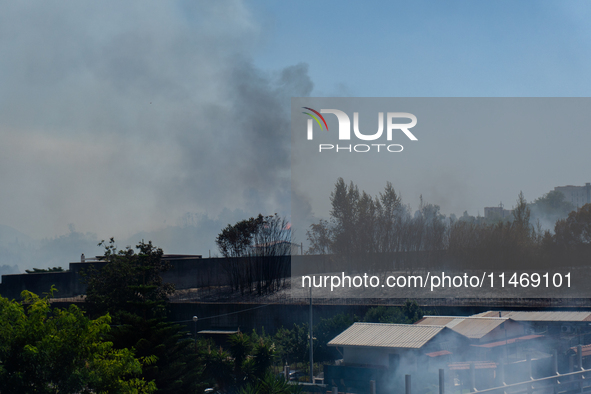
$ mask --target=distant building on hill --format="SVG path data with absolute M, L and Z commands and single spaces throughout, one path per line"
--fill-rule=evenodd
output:
M 565 200 L 571 203 L 577 208 L 579 208 L 586 204 L 591 203 L 591 183 L 586 183 L 585 186 L 575 186 L 571 185 L 555 187 L 554 190 L 563 193 L 565 197 Z
M 501 202 L 498 207 L 485 207 L 484 210 L 484 215 L 485 219 L 499 219 L 512 218 L 513 212 L 513 210 L 506 210 Z

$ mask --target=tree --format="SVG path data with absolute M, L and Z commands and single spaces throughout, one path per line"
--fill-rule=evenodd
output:
M 421 230 L 421 242 L 419 246 L 419 250 L 425 250 L 429 251 L 438 250 L 444 250 L 447 225 L 445 221 L 445 215 L 440 214 L 440 206 L 431 204 L 424 203 L 421 195 L 421 201 L 420 208 L 415 218 Z
M 168 300 L 168 296 L 174 292 L 174 285 L 163 282 L 161 274 L 167 271 L 171 266 L 170 262 L 162 260 L 163 250 L 153 246 L 151 241 L 147 243 L 141 242 L 136 246 L 137 253 L 130 247 L 118 251 L 112 237 L 107 245 L 103 240 L 99 245 L 105 247 L 105 252 L 101 259 L 107 263 L 99 270 L 92 266 L 84 272 L 84 282 L 87 286 L 86 295 L 86 306 L 91 314 L 96 313 L 102 314 L 110 312 L 117 323 L 120 315 L 135 314 L 144 318 L 162 317 L 166 315 L 165 307 Z
M 140 316 L 131 315 L 126 318 L 123 324 L 113 328 L 111 337 L 115 347 L 120 348 L 134 347 L 137 357 L 154 357 L 154 362 L 144 367 L 142 373 L 143 379 L 154 381 L 158 394 L 191 393 L 196 392 L 201 380 L 203 369 L 198 356 L 194 350 L 194 341 L 187 337 L 187 332 L 184 326 L 159 319 L 152 319 L 144 320 Z
M 0 392 L 37 393 L 80 393 L 103 392 L 132 393 L 150 393 L 155 391 L 154 383 L 141 379 L 142 365 L 130 349 L 115 349 L 112 343 L 104 341 L 104 337 L 109 331 L 110 318 L 107 314 L 91 321 L 77 306 L 72 305 L 67 309 L 51 308 L 49 297 L 54 290 L 53 287 L 49 295 L 43 298 L 27 291 L 22 292 L 23 303 L 0 298 Z M 153 359 L 143 359 L 147 364 Z
M 354 323 L 360 319 L 356 316 L 342 313 L 327 319 L 322 319 L 314 327 L 313 333 L 316 338 L 314 349 L 314 361 L 321 362 L 332 361 L 340 357 L 338 350 L 336 348 L 328 346 L 328 342 L 333 339 L 342 332 L 348 328 Z
M 306 235 L 311 245 L 307 253 L 312 254 L 336 253 L 345 267 L 352 262 L 358 262 L 360 258 L 365 259 L 366 254 L 414 251 L 437 251 L 445 249 L 449 227 L 445 215 L 441 214 L 438 205 L 424 203 L 422 199 L 418 210 L 412 218 L 409 207 L 403 205 L 400 197 L 395 191 L 391 183 L 387 182 L 383 192 L 374 198 L 364 191 L 360 191 L 352 182 L 347 186 L 343 178 L 338 178 L 330 198 L 332 208 L 330 212 L 330 221 L 323 220 L 311 225 Z
M 61 267 L 49 267 L 46 269 L 33 268 L 32 270 L 25 270 L 25 272 L 30 274 L 33 273 L 38 273 L 57 272 L 64 272 L 65 270 Z
M 252 218 L 240 221 L 233 225 L 228 224 L 215 239 L 220 252 L 225 258 L 223 265 L 224 270 L 228 276 L 233 290 L 237 290 L 241 289 L 241 285 L 244 280 L 244 271 L 242 265 L 238 259 L 247 255 L 253 243 L 253 236 L 262 220 L 262 215 L 256 218 Z
M 256 383 L 251 383 L 239 390 L 237 394 L 296 394 L 301 392 L 301 386 L 289 384 L 285 379 L 275 376 L 268 372 L 263 378 L 257 379 Z
M 555 228 L 556 243 L 564 247 L 579 247 L 585 245 L 591 245 L 591 204 L 586 204 L 576 211 L 572 211 L 567 218 L 557 221 Z
M 248 219 L 240 221 L 233 225 L 228 224 L 216 238 L 216 243 L 222 255 L 227 258 L 242 257 L 248 253 L 253 244 L 253 237 L 264 220 L 263 216 L 260 214 L 255 218 L 252 217 Z
M 217 349 L 208 349 L 203 355 L 205 362 L 205 377 L 215 381 L 220 391 L 225 392 L 234 392 L 258 386 L 264 380 L 275 357 L 275 347 L 269 337 L 259 336 L 254 333 L 250 336 L 240 332 L 229 336 L 229 346 L 227 351 L 221 348 Z
M 380 234 L 379 245 L 379 252 L 390 252 L 398 250 L 399 246 L 399 237 L 398 237 L 401 225 L 401 213 L 403 209 L 401 197 L 396 193 L 391 182 L 387 182 L 384 191 L 379 194 L 378 223 L 378 233 Z
M 530 225 L 530 218 L 531 212 L 528 206 L 525 198 L 522 191 L 520 191 L 517 201 L 517 205 L 513 211 L 513 217 L 514 219 L 512 223 L 514 229 L 517 233 L 516 236 L 520 242 L 527 242 L 530 238 L 532 229 Z
M 287 275 L 288 262 L 291 254 L 291 227 L 285 218 L 275 215 L 264 216 L 260 213 L 256 218 L 252 218 L 238 222 L 234 225 L 229 225 L 221 231 L 216 240 L 220 252 L 225 258 L 223 267 L 230 280 L 233 290 L 239 290 L 243 293 L 256 291 L 259 295 L 264 293 L 273 292 L 280 288 L 284 279 Z
M 331 228 L 329 224 L 326 220 L 321 219 L 317 224 L 311 224 L 310 229 L 306 233 L 307 238 L 311 245 L 306 254 L 328 254 L 332 253 L 332 232 Z
M 330 200 L 332 207 L 330 214 L 333 222 L 333 244 L 332 248 L 336 254 L 349 255 L 357 252 L 356 231 L 356 226 L 358 218 L 358 203 L 360 197 L 358 187 L 351 182 L 348 188 L 343 179 L 338 177 L 334 192 L 331 192 Z
M 174 290 L 174 286 L 163 281 L 161 274 L 171 267 L 170 262 L 162 260 L 163 253 L 162 249 L 154 247 L 151 242 L 145 243 L 143 241 L 136 246 L 137 252 L 129 247 L 118 251 L 112 237 L 108 244 L 103 241 L 100 245 L 105 246 L 105 252 L 102 258 L 107 263 L 100 269 L 91 268 L 84 274 L 87 287 L 86 307 L 93 314 L 112 313 L 116 325 L 109 335 L 117 349 L 134 348 L 139 356 L 154 359 L 153 363 L 143 369 L 142 375 L 145 379 L 154 381 L 159 393 L 194 392 L 200 380 L 199 375 L 200 371 L 197 356 L 193 351 L 192 341 L 186 337 L 186 332 L 182 326 L 165 321 L 168 297 Z
M 282 364 L 286 363 L 290 364 L 307 362 L 309 360 L 308 356 L 309 340 L 309 331 L 307 323 L 300 325 L 294 323 L 293 328 L 291 329 L 282 328 L 278 330 L 275 336 L 275 343 L 277 344 L 278 354 L 281 358 Z
M 529 205 L 534 222 L 537 221 L 543 222 L 548 227 L 552 228 L 556 221 L 567 217 L 570 212 L 576 210 L 575 206 L 569 202 L 565 200 L 565 195 L 561 192 L 554 190 L 545 194 Z
M 412 324 L 421 319 L 422 319 L 425 313 L 416 301 L 407 300 L 404 306 L 400 307 L 390 307 L 380 306 L 369 309 L 363 319 L 364 322 L 383 323 L 408 324 Z

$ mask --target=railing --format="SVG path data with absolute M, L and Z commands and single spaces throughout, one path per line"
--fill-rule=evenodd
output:
M 475 368 L 475 364 L 471 363 L 470 368 L 469 383 L 469 392 L 479 394 L 562 394 L 591 392 L 591 369 L 582 369 L 582 347 L 580 344 L 577 349 L 577 371 L 561 374 L 558 373 L 557 352 L 554 353 L 554 375 L 536 379 L 532 379 L 531 358 L 527 356 L 527 361 L 529 365 L 529 380 L 511 384 L 505 384 L 504 367 L 499 368 L 501 386 L 479 390 L 476 389 Z M 439 369 L 438 394 L 445 394 L 446 388 L 450 389 L 450 383 L 446 384 L 445 372 L 444 369 Z M 411 375 L 407 373 L 404 380 L 404 394 L 412 394 Z M 373 394 L 377 394 L 375 380 L 370 380 L 367 384 L 366 389 L 361 392 Z M 337 387 L 332 387 L 332 393 L 337 394 L 341 394 Z M 390 391 L 379 390 L 379 394 L 386 393 L 390 393 Z M 398 389 L 391 393 L 402 393 L 402 390 Z M 461 388 L 460 392 L 465 392 Z
M 471 392 L 486 393 L 494 394 L 499 393 L 508 394 L 506 393 L 514 394 L 525 393 L 532 394 L 538 392 L 555 394 L 562 393 L 576 392 L 583 393 L 587 388 L 591 387 L 591 382 L 588 378 L 591 374 L 591 370 L 582 368 L 582 345 L 578 345 L 577 350 L 577 365 L 578 371 L 562 374 L 558 374 L 557 361 L 557 351 L 554 352 L 554 375 L 536 379 L 531 378 L 531 360 L 528 356 L 528 361 L 530 368 L 530 380 L 528 381 L 511 384 L 508 385 L 504 383 L 504 374 L 501 376 L 502 386 L 481 390 L 476 390 L 474 383 L 474 371 L 471 367 Z M 502 367 L 499 371 L 503 371 Z
M 527 360 L 529 367 L 529 380 L 522 382 L 510 384 L 505 384 L 504 373 L 504 368 L 499 368 L 500 375 L 500 379 L 503 385 L 496 387 L 480 390 L 476 390 L 475 367 L 473 363 L 470 366 L 470 392 L 480 394 L 484 393 L 489 394 L 529 394 L 540 393 L 549 394 L 572 393 L 582 393 L 591 389 L 591 381 L 588 376 L 591 376 L 591 369 L 586 370 L 582 368 L 582 347 L 580 344 L 577 349 L 578 371 L 562 374 L 558 374 L 557 355 L 556 351 L 554 354 L 554 375 L 537 379 L 533 379 L 531 375 L 531 359 L 528 355 Z M 444 369 L 439 369 L 439 394 L 444 394 L 445 390 L 445 386 Z M 405 384 L 405 390 L 406 394 L 411 394 L 411 375 L 406 375 Z
M 583 392 L 591 386 L 591 382 L 585 375 L 590 376 L 591 370 L 582 370 L 580 371 L 552 376 L 519 383 L 511 384 L 479 391 L 472 389 L 471 392 L 484 393 L 509 393 L 513 394 L 526 393 L 530 394 L 538 392 L 559 394 L 557 393 Z
M 50 299 L 51 304 L 52 303 L 81 303 L 85 302 L 86 295 L 79 295 L 78 296 L 66 297 L 55 297 Z

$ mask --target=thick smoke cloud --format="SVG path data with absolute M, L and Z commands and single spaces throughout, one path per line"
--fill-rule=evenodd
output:
M 265 36 L 248 10 L 240 1 L 214 2 L 116 2 L 84 3 L 69 1 L 57 4 L 0 1 L 0 87 L 0 178 L 4 186 L 0 189 L 0 222 L 38 239 L 68 234 L 68 223 L 98 239 L 114 236 L 124 240 L 139 232 L 148 236 L 179 225 L 187 211 L 201 218 L 188 227 L 227 225 L 224 220 L 237 220 L 260 213 L 288 214 L 290 185 L 289 114 L 290 96 L 308 96 L 313 86 L 304 64 L 290 65 L 279 71 L 259 70 L 250 58 Z M 220 227 L 195 232 L 204 239 L 194 240 L 192 245 L 177 245 L 169 253 L 207 253 Z

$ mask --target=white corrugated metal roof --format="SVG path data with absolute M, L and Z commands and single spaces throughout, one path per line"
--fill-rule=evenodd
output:
M 562 322 L 573 321 L 591 321 L 591 312 L 552 312 L 513 312 L 503 313 L 502 315 L 510 318 L 517 321 L 558 321 Z
M 460 319 L 458 318 L 443 316 L 426 316 L 420 320 L 415 323 L 415 324 L 420 325 L 440 325 L 449 327 L 448 323 L 449 324 L 456 320 Z
M 327 345 L 332 346 L 380 347 L 391 348 L 420 348 L 443 330 L 449 330 L 445 326 L 422 325 L 400 324 L 364 323 L 354 323 L 353 325 L 333 339 Z
M 453 330 L 469 338 L 479 339 L 483 337 L 492 331 L 500 325 L 510 319 L 493 318 L 489 318 L 475 319 L 467 318 L 455 325 L 452 329 Z
M 415 324 L 420 325 L 445 325 L 458 333 L 470 338 L 477 339 L 482 338 L 504 322 L 510 319 L 506 317 L 501 318 L 497 317 L 462 317 L 440 316 L 427 316 Z
M 485 312 L 482 312 L 471 316 L 474 317 L 500 317 L 500 310 L 499 312 L 495 311 L 489 311 Z
M 530 312 L 508 311 L 501 312 L 503 318 L 510 318 L 516 321 L 544 321 L 567 322 L 576 322 L 591 321 L 591 312 L 576 312 L 544 311 Z M 473 316 L 487 316 L 498 315 L 499 312 L 495 311 L 489 311 Z
M 423 325 L 442 325 L 451 328 L 461 322 L 466 317 L 459 317 L 437 316 L 425 316 L 424 318 L 414 324 Z

